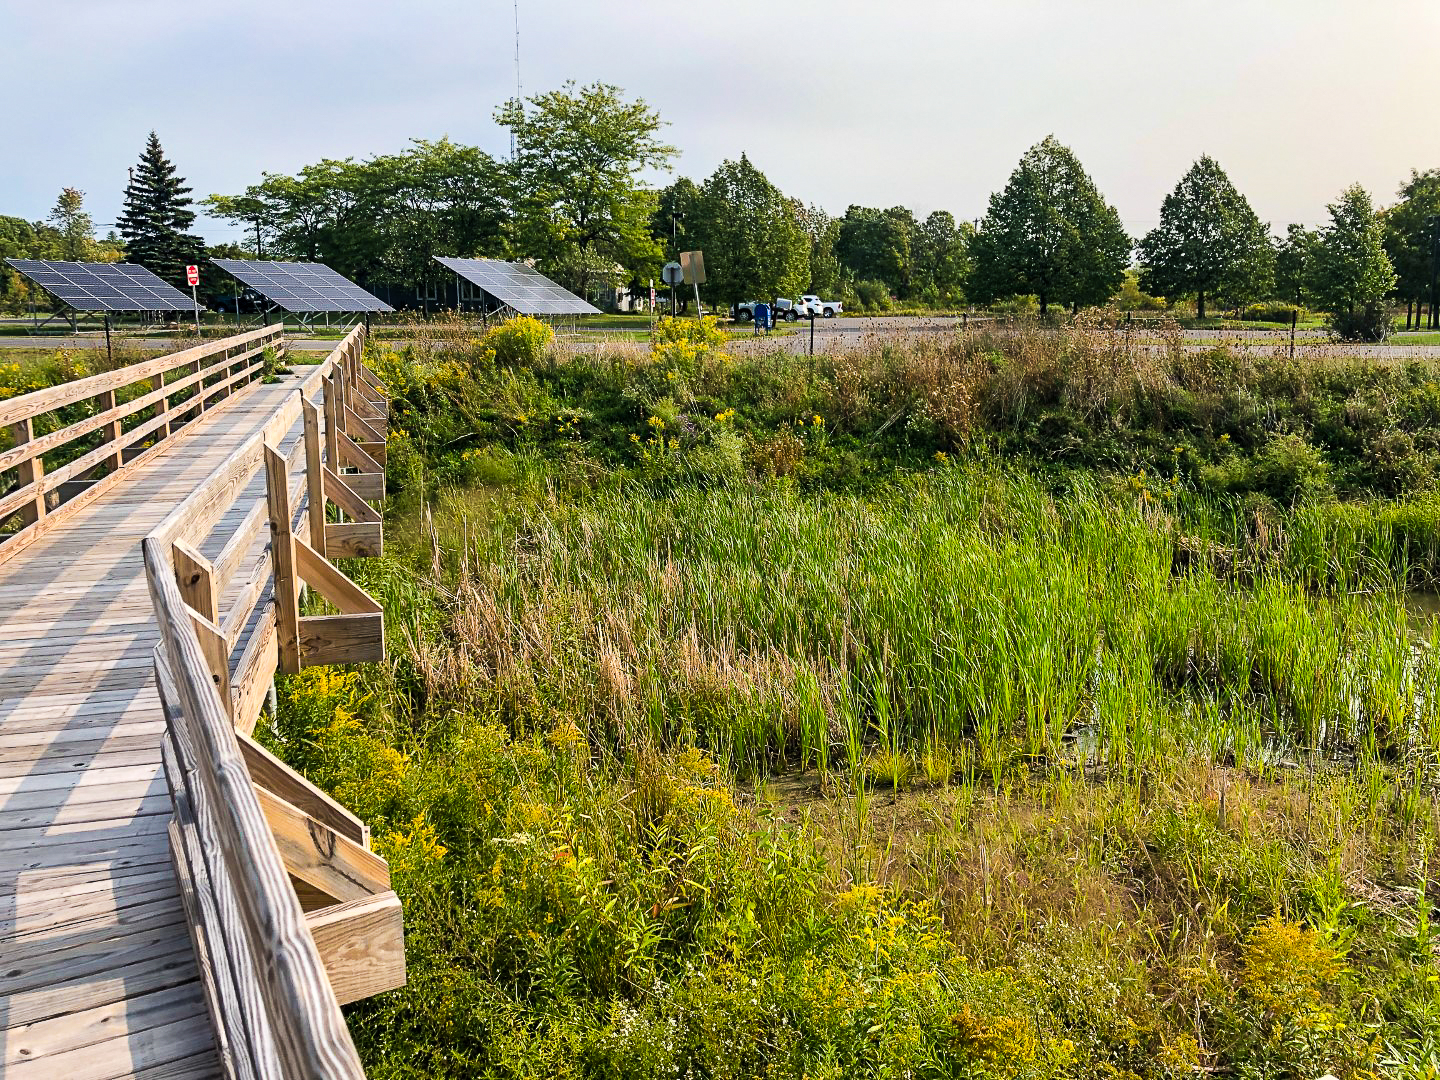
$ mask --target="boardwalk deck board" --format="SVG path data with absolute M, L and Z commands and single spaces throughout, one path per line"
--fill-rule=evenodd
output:
M 265 425 L 299 380 L 251 385 L 198 419 L 89 504 L 76 510 L 0 566 L 0 959 L 0 1071 L 8 1077 L 174 1080 L 217 1075 L 220 1066 L 165 831 L 172 807 L 161 766 L 163 720 L 151 673 L 151 656 L 158 634 L 141 558 L 140 541 L 246 439 Z M 263 548 L 259 541 L 241 558 L 235 577 L 243 585 Z M 223 520 L 234 528 L 242 522 L 254 498 L 243 498 Z M 281 446 L 286 452 L 301 437 L 298 419 Z M 260 495 L 263 476 L 245 494 Z

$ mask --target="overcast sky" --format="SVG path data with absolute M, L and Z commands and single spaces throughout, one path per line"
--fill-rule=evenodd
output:
M 1136 236 L 1152 226 L 1164 195 L 1200 153 L 1214 155 L 1277 233 L 1289 222 L 1318 223 L 1342 187 L 1359 180 L 1384 204 L 1413 167 L 1440 167 L 1440 132 L 1432 118 L 1440 77 L 1440 0 L 930 0 L 683 3 L 676 0 L 520 0 L 521 74 L 527 96 L 572 80 L 611 82 L 657 107 L 680 154 L 675 171 L 699 179 L 743 151 L 785 192 L 839 214 L 850 204 L 952 210 L 961 220 L 978 217 L 1026 148 L 1051 133 L 1072 147 Z M 445 136 L 504 155 L 508 137 L 491 119 L 494 106 L 515 92 L 512 0 L 252 0 L 243 4 L 190 0 L 0 0 L 0 49 L 8 101 L 0 166 L 0 213 L 42 219 L 63 186 L 81 187 L 97 223 L 114 222 L 126 177 L 152 127 L 197 195 L 238 192 L 265 172 L 289 172 L 316 160 L 397 151 L 411 138 Z M 230 226 L 204 222 L 208 240 L 236 238 Z

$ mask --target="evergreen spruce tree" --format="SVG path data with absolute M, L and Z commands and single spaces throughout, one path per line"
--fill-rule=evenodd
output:
M 126 245 L 126 260 L 143 266 L 178 288 L 185 288 L 185 265 L 201 263 L 205 251 L 202 239 L 188 231 L 196 217 L 189 194 L 192 189 L 186 185 L 164 153 L 156 133 L 152 131 L 138 166 L 125 190 L 124 209 L 118 224 Z

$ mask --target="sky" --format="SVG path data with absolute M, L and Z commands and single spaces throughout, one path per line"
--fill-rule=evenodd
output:
M 1433 0 L 931 0 L 684 3 L 672 1 L 519 0 L 520 79 L 528 96 L 571 81 L 611 83 L 657 108 L 679 153 L 674 173 L 702 180 L 722 161 L 745 153 L 785 193 L 840 215 L 851 204 L 951 210 L 960 220 L 979 218 L 1026 149 L 1050 133 L 1072 148 L 1135 236 L 1154 226 L 1162 198 L 1201 153 L 1213 155 L 1277 234 L 1289 223 L 1321 224 L 1339 191 L 1358 180 L 1384 205 L 1413 169 L 1440 167 L 1440 129 L 1429 118 L 1439 83 L 1440 4 Z M 152 127 L 197 196 L 241 191 L 265 172 L 287 173 L 324 158 L 365 157 L 402 150 L 411 138 L 449 138 L 505 155 L 509 138 L 491 116 L 516 87 L 514 0 L 252 0 L 245 4 L 190 0 L 0 0 L 0 56 L 9 100 L 0 159 L 0 214 L 43 219 L 63 186 L 80 187 L 101 233 L 117 218 L 126 177 Z M 237 227 L 202 219 L 200 230 L 212 243 L 239 238 Z

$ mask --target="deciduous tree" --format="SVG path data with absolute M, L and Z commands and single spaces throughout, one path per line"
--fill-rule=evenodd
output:
M 1332 326 L 1343 339 L 1383 339 L 1390 322 L 1384 303 L 1396 283 L 1395 271 L 1384 249 L 1384 229 L 1366 190 L 1356 183 L 1343 191 L 1338 201 L 1328 207 L 1332 223 L 1320 232 L 1308 276 L 1309 288 L 1322 308 L 1331 314 Z
M 1301 306 L 1306 302 L 1308 277 L 1318 234 L 1299 224 L 1292 224 L 1287 227 L 1286 235 L 1275 243 L 1275 295 L 1286 302 Z
M 1003 190 L 991 196 L 989 210 L 972 246 L 974 267 L 967 291 L 972 299 L 987 302 L 1010 296 L 1034 294 L 1043 314 L 1053 302 L 1075 305 L 1101 304 L 1114 295 L 1122 282 L 1132 247 L 1115 209 L 1106 203 L 1072 151 L 1050 136 L 1026 152 Z
M 707 276 L 706 293 L 716 302 L 730 305 L 745 300 L 790 296 L 802 291 L 809 282 L 810 240 L 797 218 L 794 205 L 743 154 L 738 161 L 726 161 L 701 185 L 692 227 L 694 242 L 704 251 Z
M 658 137 L 663 121 L 643 100 L 627 101 L 618 87 L 600 83 L 579 88 L 568 82 L 562 89 L 530 98 L 527 107 L 513 100 L 497 111 L 495 119 L 514 134 L 517 155 L 511 165 L 517 198 L 514 208 L 517 246 L 521 252 L 538 257 L 542 267 L 582 294 L 588 293 L 596 274 L 616 267 L 625 280 L 656 267 L 662 252 L 650 229 L 656 194 L 642 183 L 646 170 L 667 169 L 676 150 Z
M 1400 202 L 1384 212 L 1385 246 L 1397 276 L 1396 293 L 1407 305 L 1431 302 L 1432 261 L 1437 223 L 1440 219 L 1440 168 L 1422 172 L 1412 170 L 1411 177 L 1399 190 Z M 1430 326 L 1440 325 L 1433 309 L 1430 313 Z
M 1207 297 L 1237 305 L 1263 298 L 1272 286 L 1275 260 L 1267 229 L 1216 161 L 1207 155 L 1195 162 L 1162 204 L 1160 222 L 1138 245 L 1141 264 L 1140 289 L 1172 299 L 1195 296 L 1198 316 L 1204 318 Z
M 72 187 L 66 187 L 61 192 L 47 219 L 58 235 L 58 245 L 57 256 L 64 261 L 86 261 L 92 257 L 95 247 L 94 229 L 92 218 L 84 209 L 84 192 Z

